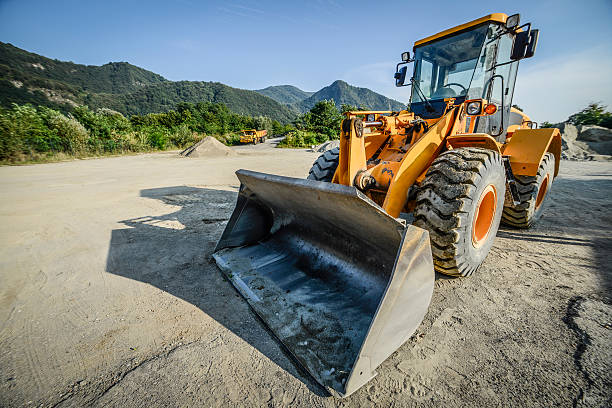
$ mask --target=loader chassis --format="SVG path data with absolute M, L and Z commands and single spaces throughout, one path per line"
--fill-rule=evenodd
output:
M 533 56 L 538 34 L 529 24 L 518 26 L 518 15 L 492 14 L 415 42 L 413 59 L 405 52 L 395 74 L 396 86 L 411 85 L 410 110 L 347 112 L 341 126 L 339 147 L 323 153 L 313 165 L 306 180 L 238 170 L 241 186 L 235 209 L 213 254 L 221 270 L 301 365 L 322 385 L 335 395 L 348 396 L 376 375 L 375 369 L 413 334 L 425 315 L 433 292 L 434 271 L 456 276 L 468 276 L 480 267 L 492 246 L 500 222 L 519 228 L 529 228 L 543 212 L 545 200 L 559 168 L 561 141 L 558 129 L 538 129 L 528 116 L 511 106 L 519 59 Z M 413 78 L 406 82 L 407 64 L 415 61 Z

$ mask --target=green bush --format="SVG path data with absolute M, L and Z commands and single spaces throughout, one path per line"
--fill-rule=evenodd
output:
M 324 100 L 316 103 L 311 110 L 299 118 L 299 124 L 305 130 L 319 134 L 317 139 L 320 143 L 332 139 L 339 139 L 340 127 L 342 119 L 342 115 L 337 109 L 333 100 Z
M 87 130 L 82 124 L 72 117 L 67 117 L 57 111 L 43 107 L 39 107 L 39 114 L 49 129 L 54 132 L 57 139 L 58 145 L 55 151 L 60 151 L 72 154 L 78 154 L 85 151 L 89 135 Z
M 146 130 L 146 132 L 148 135 L 148 142 L 151 147 L 162 150 L 168 146 L 169 142 L 169 136 L 167 131 L 162 128 L 158 127 L 151 127 Z
M 338 110 L 333 100 L 324 100 L 316 103 L 310 111 L 300 116 L 294 121 L 294 125 L 297 130 L 287 129 L 286 136 L 284 140 L 279 143 L 279 147 L 306 147 L 323 143 L 329 140 L 333 140 L 339 138 L 342 115 Z M 347 105 L 342 105 L 342 110 L 359 110 L 358 108 Z
M 192 104 L 184 103 L 178 105 L 176 111 L 143 115 L 135 115 L 128 119 L 119 112 L 109 109 L 98 109 L 93 111 L 86 106 L 75 107 L 71 115 L 66 116 L 58 111 L 48 108 L 14 104 L 9 108 L 0 108 L 0 162 L 16 162 L 26 160 L 36 160 L 48 157 L 53 158 L 55 154 L 62 153 L 74 155 L 93 155 L 109 153 L 136 152 L 174 148 L 183 148 L 195 142 L 204 134 L 213 135 L 227 145 L 239 144 L 240 130 L 254 128 L 259 130 L 267 129 L 270 135 L 274 130 L 287 131 L 294 128 L 288 126 L 284 126 L 264 116 L 254 117 L 232 113 L 224 104 L 204 103 Z M 313 138 L 307 139 L 310 144 Z
M 226 133 L 228 134 L 220 135 L 214 135 L 215 138 L 221 142 L 229 146 L 240 145 L 240 134 L 238 133 Z
M 288 147 L 299 148 L 310 147 L 322 143 L 321 140 L 327 140 L 327 135 L 318 134 L 313 132 L 298 130 L 294 130 L 296 131 L 289 132 L 285 137 L 279 144 L 278 147 Z
M 0 153 L 0 159 L 5 160 L 9 160 L 14 157 L 20 157 L 26 155 L 32 155 L 38 153 L 53 151 L 60 151 L 61 143 L 55 129 L 50 129 L 34 107 L 27 105 L 20 106 L 13 103 L 12 109 L 1 111 L 0 126 L 0 146 L 2 150 Z
M 174 130 L 169 137 L 170 143 L 175 146 L 180 148 L 185 147 L 194 142 L 194 137 L 193 133 L 186 124 L 183 124 L 174 129 Z

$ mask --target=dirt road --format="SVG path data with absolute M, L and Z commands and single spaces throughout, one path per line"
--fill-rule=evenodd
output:
M 240 156 L 216 159 L 189 159 L 166 153 L 29 166 L 0 167 L 0 406 L 292 406 L 315 407 L 354 406 L 610 406 L 611 400 L 612 345 L 610 308 L 612 249 L 612 163 L 562 162 L 562 174 L 555 182 L 546 215 L 535 229 L 527 231 L 500 229 L 494 249 L 479 272 L 469 279 L 438 279 L 429 312 L 415 335 L 379 368 L 377 378 L 347 399 L 334 399 L 295 365 L 209 258 L 232 210 L 238 186 L 233 171 L 243 168 L 303 178 L 318 153 L 272 148 L 267 144 L 235 148 Z

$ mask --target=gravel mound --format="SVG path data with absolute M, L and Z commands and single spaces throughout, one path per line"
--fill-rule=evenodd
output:
M 608 161 L 612 160 L 612 129 L 591 125 L 576 126 L 568 123 L 561 123 L 554 126 L 560 129 L 562 136 L 562 158 L 569 160 Z
M 181 156 L 188 157 L 208 157 L 231 156 L 237 155 L 236 152 L 213 137 L 207 136 L 200 141 L 184 150 L 180 154 Z

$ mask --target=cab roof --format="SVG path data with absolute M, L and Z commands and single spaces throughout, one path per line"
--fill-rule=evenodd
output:
M 425 44 L 442 38 L 473 27 L 487 22 L 497 22 L 503 24 L 505 24 L 508 17 L 505 13 L 494 13 L 469 22 L 443 31 L 415 42 L 414 47 L 417 47 Z

